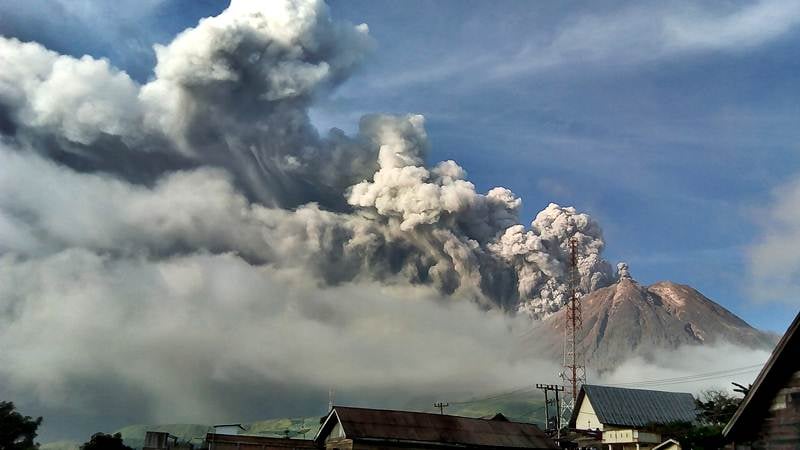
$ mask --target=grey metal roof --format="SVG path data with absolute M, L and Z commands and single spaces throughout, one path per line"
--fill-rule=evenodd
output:
M 382 441 L 435 444 L 436 446 L 468 448 L 549 449 L 556 448 L 553 444 L 535 424 L 511 422 L 506 419 L 485 419 L 417 412 L 335 406 L 322 426 L 315 440 L 323 439 L 330 431 L 333 421 L 339 421 L 347 439 L 371 441 Z
M 674 422 L 695 422 L 697 414 L 695 399 L 691 394 L 593 385 L 584 385 L 581 390 L 569 425 L 574 428 L 580 403 L 588 398 L 600 422 L 606 425 L 640 427 L 650 424 L 666 424 Z

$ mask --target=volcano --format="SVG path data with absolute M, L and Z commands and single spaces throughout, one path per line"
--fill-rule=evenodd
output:
M 660 351 L 673 350 L 686 345 L 709 345 L 725 343 L 757 349 L 772 349 L 777 337 L 756 329 L 728 310 L 689 286 L 666 281 L 644 286 L 629 278 L 622 278 L 616 283 L 581 297 L 583 326 L 578 345 L 584 352 L 587 366 L 602 371 L 611 369 L 630 357 L 637 356 L 647 358 Z M 537 324 L 524 341 L 527 347 L 535 349 L 537 354 L 549 356 L 556 360 L 561 359 L 566 321 L 566 307 Z

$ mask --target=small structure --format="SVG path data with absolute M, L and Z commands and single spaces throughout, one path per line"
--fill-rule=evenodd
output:
M 328 450 L 421 449 L 482 449 L 489 450 L 552 449 L 557 448 L 536 425 L 524 423 L 511 422 L 501 415 L 495 420 L 428 413 L 335 406 L 324 420 L 314 440 L 318 448 Z
M 669 439 L 653 447 L 653 450 L 682 450 L 681 444 L 677 441 L 673 439 Z
M 306 450 L 315 449 L 314 441 L 303 439 L 294 439 L 249 435 L 222 434 L 208 433 L 205 439 L 206 448 L 210 450 Z
M 241 431 L 246 431 L 246 429 L 243 425 L 239 423 L 233 424 L 222 424 L 213 426 L 214 430 L 214 434 L 223 435 L 237 435 Z
M 143 450 L 166 450 L 175 448 L 177 444 L 177 437 L 167 432 L 151 431 L 146 431 L 143 446 Z
M 737 449 L 800 449 L 800 330 L 800 314 L 798 314 L 776 347 L 732 418 L 723 430 L 723 434 L 728 444 L 728 448 Z
M 651 426 L 682 422 L 687 423 L 696 423 L 697 412 L 695 400 L 691 394 L 593 385 L 583 385 L 579 393 L 569 424 L 570 428 L 584 434 L 587 438 L 578 440 L 581 447 L 602 447 L 609 450 L 651 450 L 663 441 L 661 435 L 651 430 Z

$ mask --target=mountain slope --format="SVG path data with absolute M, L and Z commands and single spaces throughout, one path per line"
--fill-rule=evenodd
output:
M 647 356 L 659 350 L 674 349 L 684 345 L 700 345 L 726 342 L 753 348 L 772 348 L 775 338 L 752 327 L 740 318 L 691 287 L 666 281 L 647 286 L 643 286 L 628 278 L 623 278 L 618 283 L 595 291 L 582 297 L 583 331 L 579 346 L 585 352 L 587 366 L 600 370 L 609 370 L 631 356 Z M 538 354 L 560 359 L 566 318 L 566 309 L 562 310 L 546 319 L 531 332 L 526 341 Z

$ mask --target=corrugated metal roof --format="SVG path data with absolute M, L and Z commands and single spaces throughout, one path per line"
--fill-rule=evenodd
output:
M 591 385 L 583 385 L 571 422 L 573 427 L 580 402 L 588 398 L 600 422 L 606 425 L 641 427 L 650 424 L 665 424 L 675 422 L 695 422 L 697 414 L 696 404 L 692 395 L 688 393 L 681 393 Z
M 422 442 L 463 446 L 505 448 L 549 449 L 556 448 L 537 426 L 532 424 L 427 413 L 336 406 L 330 414 L 336 416 L 343 427 L 346 439 Z M 331 420 L 327 420 L 317 439 L 324 437 Z

